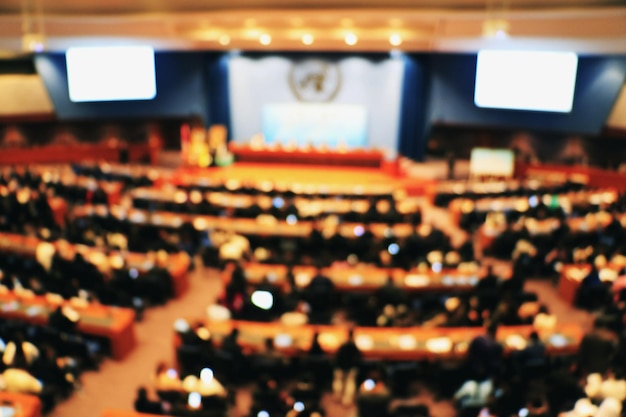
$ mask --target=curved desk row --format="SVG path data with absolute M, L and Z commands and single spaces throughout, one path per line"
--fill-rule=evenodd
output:
M 278 236 L 304 238 L 310 235 L 315 225 L 316 221 L 280 221 L 273 218 L 266 218 L 248 219 L 173 213 L 169 212 L 151 212 L 146 210 L 130 209 L 125 209 L 119 206 L 109 208 L 102 206 L 81 206 L 74 209 L 74 214 L 79 217 L 93 216 L 106 217 L 110 214 L 119 219 L 127 219 L 132 223 L 144 225 L 162 226 L 172 228 L 178 228 L 185 223 L 190 223 L 198 230 L 221 229 L 245 235 Z M 365 226 L 369 228 L 376 238 L 391 237 L 404 238 L 410 235 L 420 227 L 405 223 L 399 223 L 391 226 L 381 223 L 373 223 L 366 226 L 360 223 L 342 223 L 338 226 L 341 234 L 347 238 L 354 238 L 363 233 Z
M 485 333 L 485 329 L 480 327 L 448 328 L 427 328 L 419 327 L 397 328 L 379 328 L 355 327 L 354 332 L 355 341 L 365 358 L 387 360 L 430 360 L 461 359 L 465 357 L 469 345 L 474 338 Z M 205 326 L 218 343 L 236 327 L 239 331 L 239 343 L 246 353 L 262 352 L 265 348 L 265 339 L 272 339 L 276 349 L 287 355 L 294 355 L 309 350 L 314 333 L 319 333 L 318 341 L 327 354 L 334 354 L 341 344 L 347 340 L 349 328 L 345 326 L 333 325 L 317 325 L 287 326 L 280 323 L 269 323 L 228 320 L 224 321 L 205 321 Z M 555 328 L 550 330 L 539 330 L 540 338 L 547 344 L 547 353 L 551 355 L 576 353 L 584 332 L 579 324 L 557 324 Z M 522 348 L 526 345 L 530 333 L 535 330 L 532 325 L 499 327 L 497 338 L 504 346 L 507 352 Z M 175 333 L 175 345 L 179 347 L 180 341 L 179 336 Z
M 82 253 L 85 259 L 97 266 L 103 263 L 110 257 L 120 255 L 124 258 L 129 268 L 135 268 L 141 273 L 147 273 L 154 265 L 154 260 L 150 258 L 147 254 L 139 253 L 110 251 L 110 253 L 103 249 L 81 245 L 67 244 L 66 248 L 74 252 Z M 11 253 L 22 256 L 32 257 L 36 257 L 37 247 L 44 241 L 36 237 L 5 233 L 0 233 L 0 252 L 7 253 Z M 188 272 L 189 265 L 191 261 L 187 255 L 182 253 L 168 255 L 168 268 L 173 282 L 175 295 L 180 296 L 187 290 L 189 285 Z M 53 244 L 58 247 L 59 243 L 57 242 Z
M 364 198 L 378 196 L 392 196 L 397 187 L 384 184 L 365 184 L 361 185 L 336 183 L 332 184 L 308 183 L 300 183 L 286 180 L 283 182 L 263 180 L 247 180 L 243 181 L 234 179 L 212 178 L 207 178 L 207 171 L 203 170 L 198 173 L 190 172 L 182 170 L 171 178 L 170 183 L 182 188 L 214 191 L 219 190 L 231 192 L 243 192 L 245 188 L 253 189 L 256 194 L 269 194 L 273 191 L 281 194 L 290 193 L 300 196 L 338 196 Z
M 321 273 L 332 280 L 336 288 L 340 291 L 376 291 L 387 282 L 388 276 L 392 278 L 396 286 L 406 291 L 415 292 L 466 291 L 470 290 L 477 284 L 484 272 L 478 269 L 472 272 L 455 269 L 449 269 L 435 272 L 430 269 L 409 271 L 398 268 L 381 268 L 365 265 L 358 266 L 333 266 L 321 269 Z M 251 284 L 259 284 L 267 277 L 271 283 L 284 287 L 288 286 L 287 277 L 288 268 L 284 265 L 275 264 L 245 263 L 243 267 L 247 281 Z M 302 288 L 307 286 L 315 275 L 317 271 L 315 267 L 302 265 L 293 267 L 293 273 L 296 285 Z M 223 283 L 229 283 L 231 274 L 232 266 L 228 266 L 222 273 Z
M 271 198 L 265 195 L 253 196 L 247 194 L 223 192 L 190 193 L 180 190 L 172 190 L 152 188 L 136 188 L 129 193 L 133 200 L 141 200 L 158 203 L 184 205 L 189 203 L 198 204 L 203 199 L 215 206 L 223 208 L 247 208 L 256 203 L 260 203 L 261 199 L 269 200 L 270 204 L 274 203 Z M 326 214 L 343 214 L 353 211 L 359 213 L 365 213 L 370 207 L 370 201 L 364 198 L 358 199 L 346 199 L 338 197 L 318 198 L 307 196 L 295 196 L 292 201 L 303 216 Z M 412 214 L 422 207 L 422 199 L 413 197 L 395 201 L 396 208 L 400 214 Z M 278 204 L 284 204 L 287 198 L 283 198 L 275 202 Z
M 601 229 L 607 226 L 611 219 L 596 213 L 592 213 L 582 217 L 566 218 L 565 223 L 572 232 L 589 232 Z M 550 234 L 562 225 L 561 220 L 554 218 L 539 220 L 532 218 L 528 218 L 517 223 L 513 227 L 514 229 L 521 230 L 522 226 L 526 228 L 531 235 L 545 235 Z M 507 225 L 503 224 L 485 224 L 481 225 L 478 231 L 480 244 L 483 248 L 490 246 L 497 237 L 506 230 Z M 626 214 L 619 214 L 617 218 L 620 223 L 624 226 L 626 225 Z
M 24 165 L 38 163 L 54 163 L 81 162 L 87 160 L 95 160 L 120 161 L 120 148 L 109 144 L 80 144 L 60 145 L 52 145 L 36 146 L 24 148 L 11 148 L 3 149 L 0 153 L 0 164 L 5 165 Z M 152 163 L 156 163 L 158 154 L 160 150 L 160 146 L 152 146 L 148 144 L 128 144 L 128 156 L 130 161 L 140 161 L 149 158 Z
M 517 211 L 521 213 L 526 211 L 530 208 L 529 197 L 493 197 L 476 200 L 461 198 L 453 200 L 449 205 L 449 209 L 452 221 L 458 225 L 462 214 L 472 211 L 484 213 L 490 212 Z M 548 207 L 552 205 L 561 207 L 567 212 L 571 212 L 571 209 L 574 205 L 587 203 L 599 206 L 609 204 L 617 201 L 618 195 L 617 191 L 613 189 L 606 189 L 604 190 L 589 190 L 575 191 L 559 194 L 549 194 L 539 195 L 537 199 L 541 198 L 541 202 Z
M 84 334 L 105 338 L 110 341 L 112 358 L 120 360 L 124 358 L 133 348 L 136 343 L 134 325 L 135 312 L 131 309 L 105 306 L 93 303 L 89 304 L 73 301 L 66 301 L 53 296 L 36 296 L 29 292 L 19 294 L 13 291 L 0 291 L 0 318 L 19 320 L 38 325 L 46 325 L 48 321 L 48 316 L 58 306 L 69 306 L 79 314 L 78 330 Z

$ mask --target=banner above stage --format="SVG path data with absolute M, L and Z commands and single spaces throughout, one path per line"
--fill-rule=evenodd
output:
M 332 148 L 363 148 L 367 146 L 367 110 L 365 106 L 357 105 L 326 103 L 283 103 L 279 104 L 269 104 L 263 107 L 263 133 L 267 144 L 295 145 L 299 147 L 304 147 L 310 145 Z

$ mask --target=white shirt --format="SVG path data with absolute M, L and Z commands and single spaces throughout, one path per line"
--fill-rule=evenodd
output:
M 464 383 L 458 391 L 454 394 L 454 398 L 462 403 L 462 407 L 473 406 L 478 406 L 485 405 L 493 390 L 493 384 L 491 380 L 487 380 L 480 383 L 471 380 Z
M 8 392 L 30 394 L 39 394 L 42 390 L 43 387 L 40 381 L 35 378 L 26 371 L 18 368 L 8 368 L 2 375 L 2 381 L 0 381 L 0 387 L 2 387 Z
M 604 399 L 613 398 L 621 402 L 626 398 L 626 381 L 624 380 L 609 379 L 602 382 L 600 386 L 600 396 Z
M 16 346 L 14 342 L 9 342 L 6 348 L 2 357 L 2 361 L 5 365 L 10 366 L 13 364 L 16 351 Z M 22 346 L 27 362 L 30 363 L 39 356 L 39 352 L 36 346 L 28 342 L 23 342 Z

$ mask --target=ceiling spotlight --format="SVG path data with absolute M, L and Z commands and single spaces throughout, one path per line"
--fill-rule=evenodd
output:
M 349 33 L 345 35 L 345 43 L 348 45 L 352 46 L 356 44 L 358 40 L 358 37 L 353 33 Z
M 231 40 L 229 36 L 224 34 L 219 37 L 218 41 L 220 45 L 225 46 L 229 44 Z
M 399 34 L 392 34 L 389 38 L 389 43 L 393 46 L 397 46 L 401 45 L 403 40 Z
M 314 39 L 313 35 L 309 34 L 304 34 L 302 37 L 302 43 L 305 45 L 309 45 L 313 44 L 314 40 Z
M 259 40 L 262 45 L 266 45 L 266 46 L 270 44 L 272 40 L 271 36 L 268 34 L 264 34 L 260 36 Z

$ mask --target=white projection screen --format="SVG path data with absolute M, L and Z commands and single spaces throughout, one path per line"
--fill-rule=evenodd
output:
M 151 47 L 141 46 L 121 46 L 119 47 L 77 47 L 67 49 L 66 56 L 69 94 L 71 102 L 123 101 L 132 100 L 151 100 L 157 96 L 154 51 Z
M 576 53 L 565 52 L 483 50 L 478 53 L 476 73 L 474 101 L 477 107 L 566 113 L 571 111 L 573 102 L 578 61 Z
M 515 159 L 513 151 L 506 149 L 475 148 L 471 150 L 469 174 L 474 177 L 479 176 L 512 177 L 514 173 L 514 163 Z

